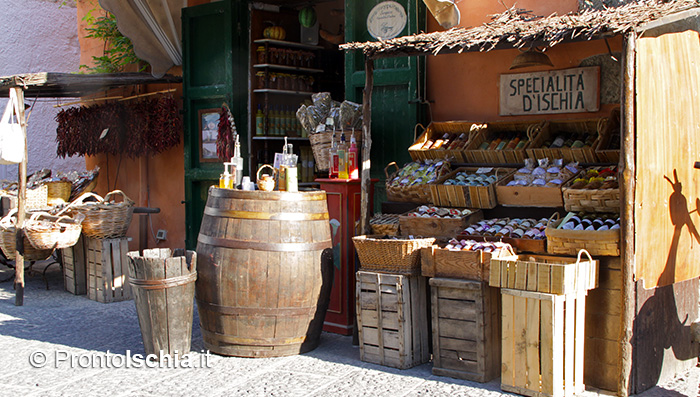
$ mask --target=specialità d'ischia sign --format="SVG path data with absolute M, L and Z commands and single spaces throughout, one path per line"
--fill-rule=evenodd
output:
M 551 71 L 511 74 L 504 74 L 500 76 L 500 115 L 518 115 L 593 112 L 598 111 L 600 106 L 600 66 L 593 67 L 582 67 Z

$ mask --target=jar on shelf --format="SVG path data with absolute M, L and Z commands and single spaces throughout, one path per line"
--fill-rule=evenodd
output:
M 270 73 L 269 76 L 268 84 L 269 88 L 274 89 L 279 89 L 279 74 L 275 73 Z
M 269 53 L 268 62 L 272 64 L 279 64 L 279 49 L 275 48 L 269 48 Z
M 267 51 L 265 47 L 266 46 L 258 46 L 257 49 L 257 61 L 259 64 L 263 64 L 267 63 Z
M 257 88 L 263 89 L 264 88 L 268 88 L 267 73 L 264 71 L 257 71 L 256 74 Z

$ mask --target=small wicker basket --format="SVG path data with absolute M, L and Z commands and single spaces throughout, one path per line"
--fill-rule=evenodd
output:
M 568 182 L 562 187 L 562 191 L 564 206 L 567 211 L 580 212 L 578 211 L 589 212 L 605 212 L 620 213 L 620 188 L 602 189 L 571 189 L 575 179 L 586 175 L 586 169 Z M 597 169 L 602 167 L 591 167 Z
M 328 171 L 330 159 L 329 150 L 331 147 L 331 143 L 334 132 L 320 132 L 318 133 L 310 134 L 309 139 L 311 146 L 317 171 Z M 350 144 L 350 137 L 354 135 L 358 151 L 361 149 L 362 131 L 352 130 L 347 131 L 335 131 L 336 139 L 340 139 L 339 134 L 344 134 L 348 145 Z
M 593 256 L 620 256 L 620 230 L 618 229 L 599 231 L 571 230 L 567 229 L 558 229 L 559 225 L 567 220 L 569 216 L 564 219 L 550 222 L 545 231 L 547 239 L 547 252 L 551 254 L 570 255 L 576 255 L 581 249 L 585 249 Z
M 15 260 L 16 256 L 16 235 L 17 231 L 16 226 L 16 217 L 17 210 L 13 208 L 5 217 L 0 220 L 0 246 L 6 258 L 10 260 Z M 54 250 L 52 249 L 41 250 L 34 248 L 25 234 L 23 237 L 23 241 L 24 251 L 23 256 L 25 260 L 32 261 L 44 260 L 50 257 Z
M 71 194 L 72 187 L 72 183 L 68 181 L 53 181 L 45 183 L 47 187 L 47 205 L 59 205 L 68 202 L 70 198 Z
M 353 242 L 357 252 L 361 265 L 362 270 L 394 274 L 404 274 L 413 275 L 420 274 L 421 270 L 420 257 L 420 248 L 431 246 L 435 242 L 435 238 L 401 239 L 387 239 L 380 235 L 353 236 Z
M 49 250 L 67 248 L 75 245 L 80 237 L 82 228 L 81 223 L 85 216 L 81 214 L 77 214 L 76 219 L 66 216 L 56 217 L 44 212 L 36 212 L 24 223 L 24 231 L 32 246 L 39 250 Z
M 370 224 L 373 234 L 379 235 L 383 235 L 394 236 L 398 235 L 399 227 L 399 214 L 377 214 L 370 220 Z
M 109 193 L 103 198 L 96 194 L 92 193 L 85 193 L 68 206 L 58 214 L 65 213 L 71 214 L 78 213 L 84 214 L 85 218 L 82 223 L 82 231 L 85 236 L 102 239 L 123 237 L 130 225 L 133 213 L 134 202 L 130 199 L 120 190 L 116 190 Z M 110 199 L 118 195 L 122 195 L 122 202 L 111 201 Z M 98 200 L 95 202 L 84 202 L 89 196 Z

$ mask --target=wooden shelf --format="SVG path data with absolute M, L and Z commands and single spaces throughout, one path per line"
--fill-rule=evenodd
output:
M 266 64 L 257 64 L 253 65 L 253 68 L 258 69 L 266 69 L 288 71 L 300 72 L 311 73 L 322 73 L 324 70 L 319 69 L 299 67 L 293 66 L 282 65 L 272 64 L 264 63 Z
M 319 50 L 324 48 L 316 45 L 310 45 L 301 43 L 285 41 L 280 40 L 268 39 L 259 39 L 254 41 L 255 44 L 265 44 L 285 47 L 294 48 L 298 48 L 312 50 Z
M 285 136 L 283 135 L 266 136 L 264 135 L 256 135 L 251 138 L 254 140 L 284 140 Z M 309 138 L 299 137 L 288 137 L 286 138 L 290 141 L 309 141 Z
M 273 94 L 292 95 L 309 96 L 313 94 L 313 92 L 295 91 L 290 90 L 268 89 L 256 89 L 252 91 L 255 93 L 271 93 Z

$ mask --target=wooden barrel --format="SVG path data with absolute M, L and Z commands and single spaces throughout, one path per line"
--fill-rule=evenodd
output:
M 331 240 L 326 195 L 324 191 L 295 193 L 250 191 L 222 189 L 211 186 L 197 243 L 198 277 L 196 284 L 196 299 L 204 343 L 207 349 L 218 354 L 245 357 L 271 357 L 297 354 L 312 350 L 317 347 L 333 276 L 327 277 L 322 266 L 322 253 L 326 258 L 330 252 Z

